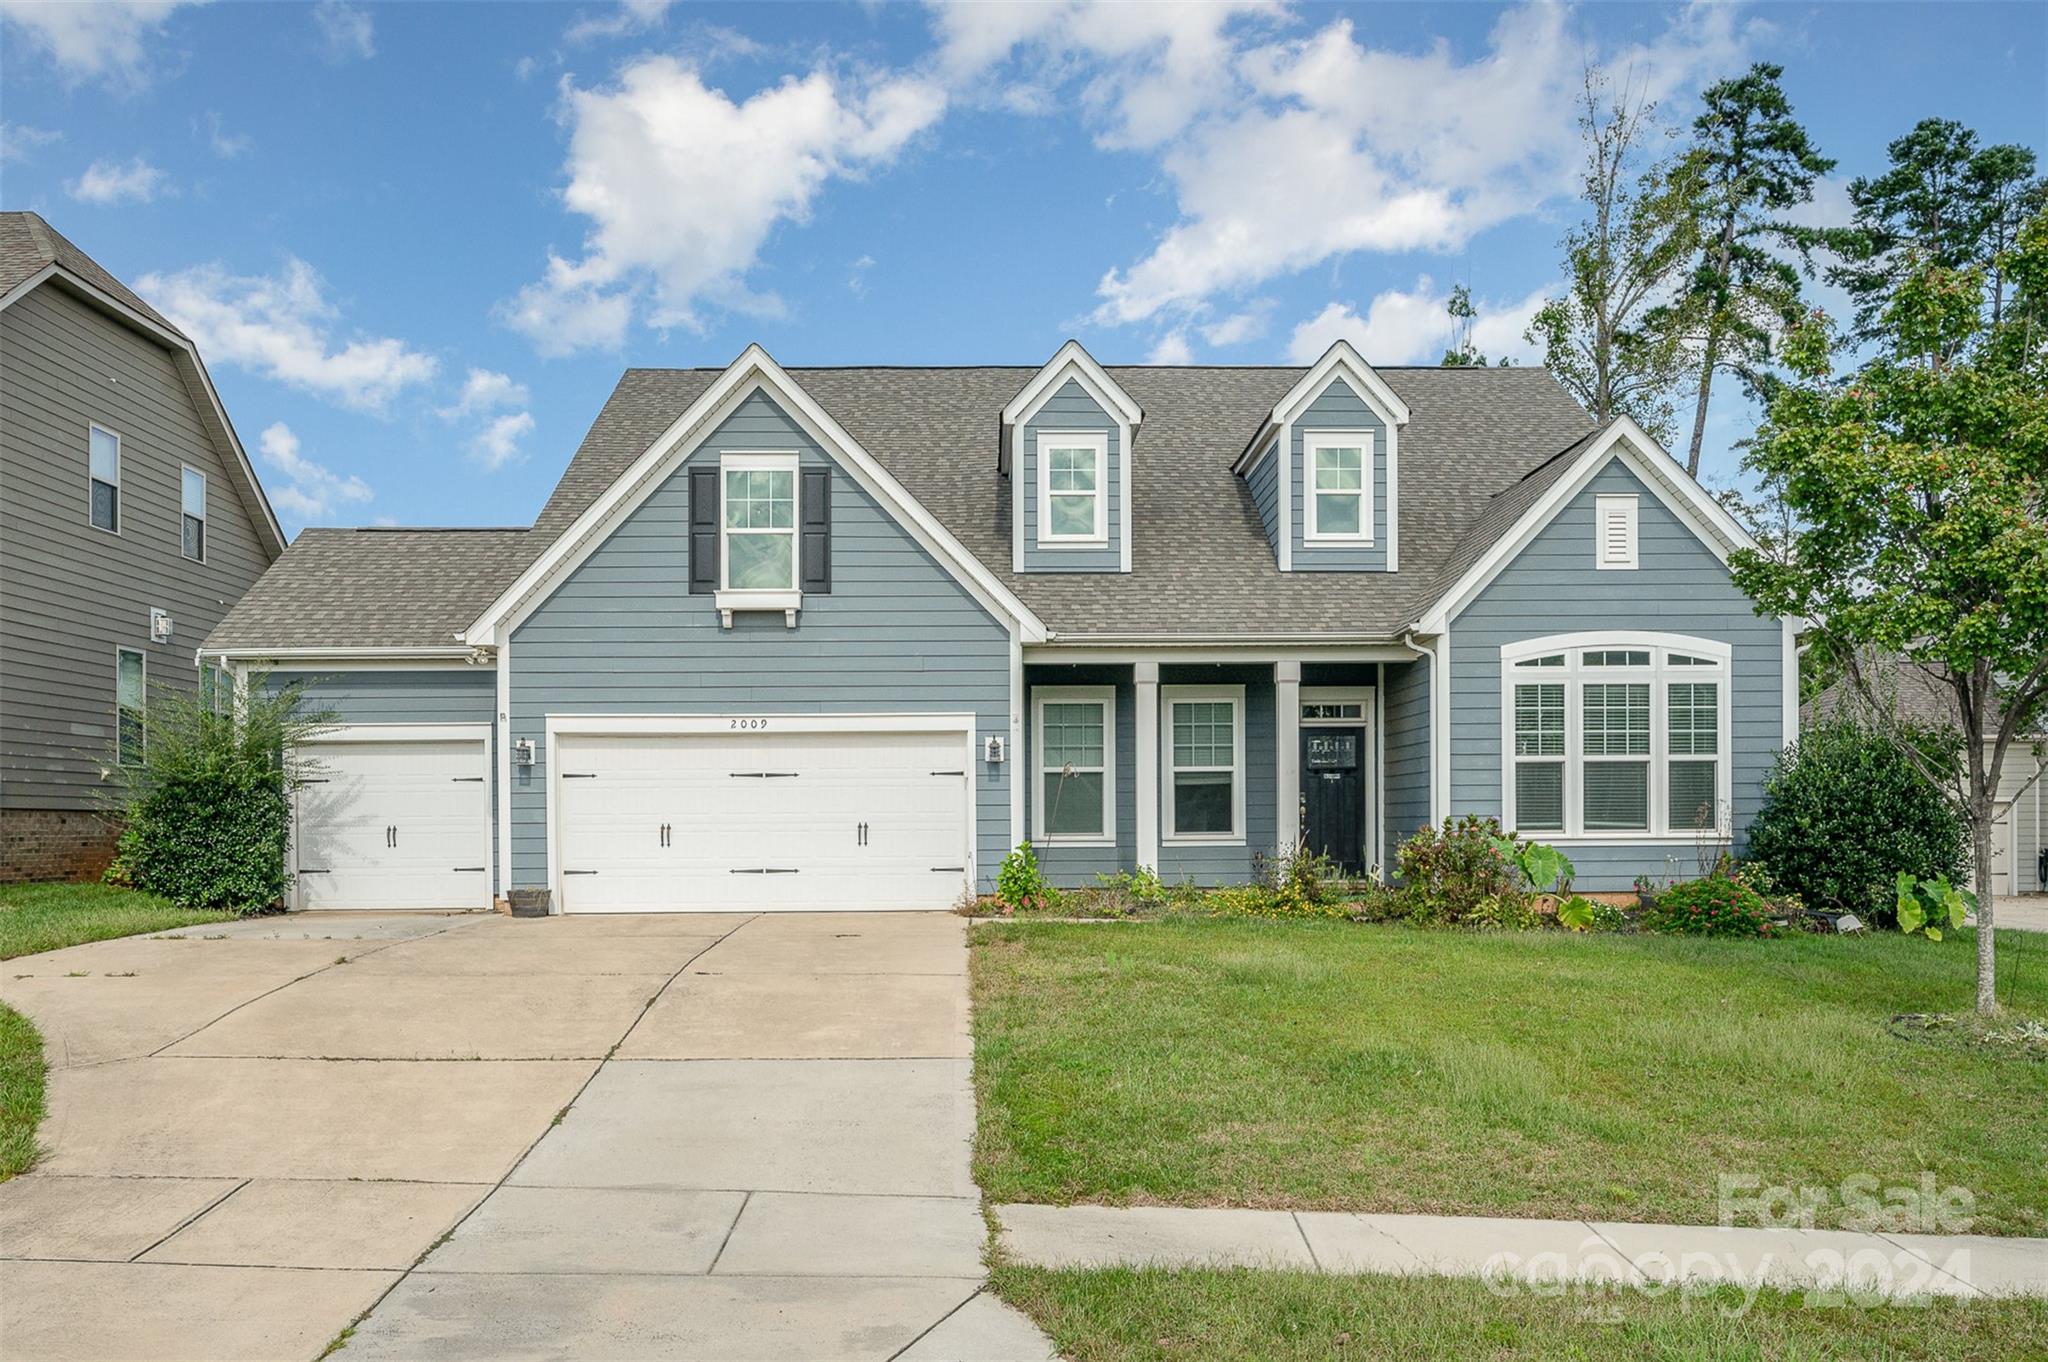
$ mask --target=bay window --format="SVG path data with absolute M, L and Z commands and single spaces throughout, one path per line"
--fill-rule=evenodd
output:
M 1710 641 L 1661 635 L 1613 639 L 1589 635 L 1532 640 L 1503 648 L 1503 811 L 1506 824 L 1521 833 L 1549 838 L 1611 839 L 1691 837 L 1701 831 L 1724 836 L 1730 827 L 1728 752 L 1728 648 Z
M 1162 687 L 1161 696 L 1167 732 L 1163 744 L 1163 839 L 1169 842 L 1242 842 L 1245 837 L 1244 687 Z
M 1034 692 L 1034 746 L 1037 757 L 1038 780 L 1034 805 L 1034 841 L 1044 844 L 1107 844 L 1113 842 L 1112 802 L 1114 787 L 1114 691 L 1112 687 L 1038 687 Z

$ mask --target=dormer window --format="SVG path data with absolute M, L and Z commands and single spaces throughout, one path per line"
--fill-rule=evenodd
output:
M 1107 499 L 1105 493 L 1109 443 L 1106 432 L 1042 432 L 1038 438 L 1038 462 L 1041 473 L 1038 539 L 1045 545 L 1099 545 L 1107 542 Z
M 1306 434 L 1304 443 L 1310 481 L 1305 538 L 1306 542 L 1371 543 L 1372 495 L 1367 471 L 1372 467 L 1373 438 L 1371 432 L 1337 432 L 1319 431 Z
M 724 588 L 729 591 L 796 591 L 797 461 L 794 455 L 771 455 L 727 455 L 722 461 L 724 524 Z

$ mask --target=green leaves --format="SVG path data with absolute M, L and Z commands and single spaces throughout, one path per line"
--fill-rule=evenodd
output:
M 1897 894 L 1897 918 L 1901 931 L 1909 935 L 1923 933 L 1930 941 L 1940 942 L 1943 938 L 1943 930 L 1960 928 L 1977 905 L 1976 895 L 1951 885 L 1945 876 L 1919 880 L 1909 871 L 1899 871 L 1895 883 Z

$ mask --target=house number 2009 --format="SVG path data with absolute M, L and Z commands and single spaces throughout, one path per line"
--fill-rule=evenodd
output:
M 735 730 L 766 729 L 769 725 L 769 720 L 765 718 L 735 718 L 730 721 L 729 725 L 730 729 Z

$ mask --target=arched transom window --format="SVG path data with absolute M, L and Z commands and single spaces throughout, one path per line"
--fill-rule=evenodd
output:
M 1617 840 L 1727 834 L 1730 824 L 1729 647 L 1711 640 L 1664 634 L 1579 634 L 1531 640 L 1503 647 L 1503 822 L 1518 833 L 1539 839 Z

